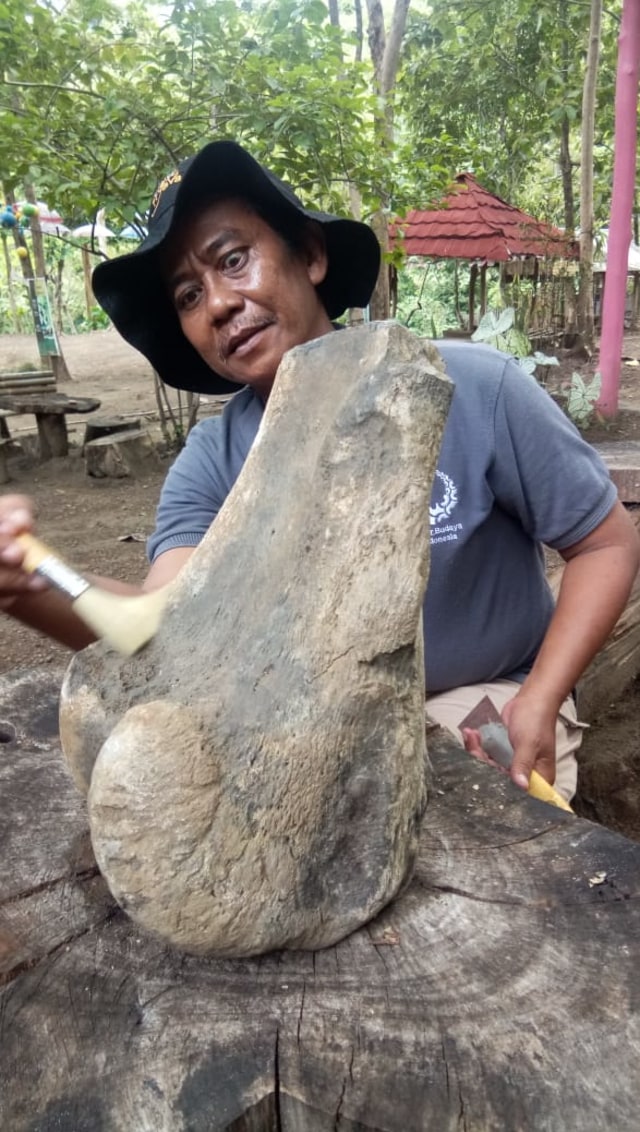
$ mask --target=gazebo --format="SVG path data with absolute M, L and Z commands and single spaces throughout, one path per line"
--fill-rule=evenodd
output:
M 538 220 L 485 189 L 471 173 L 459 173 L 451 190 L 435 208 L 426 210 L 412 210 L 392 225 L 390 235 L 392 244 L 401 239 L 406 255 L 442 259 L 463 259 L 471 262 L 469 297 L 469 328 L 474 326 L 476 280 L 480 276 L 480 309 L 483 314 L 486 307 L 486 267 L 496 263 L 518 262 L 518 273 L 530 274 L 537 282 L 540 260 L 578 258 L 578 245 L 557 228 Z

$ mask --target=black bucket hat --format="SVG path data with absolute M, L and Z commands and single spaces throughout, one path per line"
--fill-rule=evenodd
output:
M 151 203 L 147 236 L 134 252 L 102 263 L 93 271 L 93 294 L 123 337 L 146 357 L 165 383 L 178 389 L 215 394 L 237 391 L 239 387 L 211 369 L 186 339 L 158 268 L 157 254 L 178 221 L 198 206 L 221 197 L 240 197 L 256 205 L 257 211 L 279 231 L 286 234 L 287 224 L 304 218 L 320 223 L 324 234 L 328 259 L 327 275 L 317 290 L 331 320 L 337 318 L 349 307 L 366 307 L 377 279 L 381 251 L 373 231 L 364 223 L 306 209 L 289 186 L 263 167 L 236 142 L 221 140 L 208 144 L 160 182 Z

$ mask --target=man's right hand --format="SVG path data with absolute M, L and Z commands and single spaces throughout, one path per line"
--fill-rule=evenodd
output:
M 46 582 L 36 575 L 28 573 L 22 569 L 24 551 L 14 536 L 26 531 L 34 531 L 34 503 L 29 497 L 16 494 L 0 495 L 0 611 L 9 612 L 16 598 L 31 593 L 38 593 L 48 588 Z

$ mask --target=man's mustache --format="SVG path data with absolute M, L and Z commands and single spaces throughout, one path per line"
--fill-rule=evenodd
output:
M 237 323 L 221 332 L 218 339 L 218 354 L 222 361 L 226 361 L 234 352 L 241 345 L 257 332 L 275 324 L 276 320 L 275 316 L 269 316 L 261 319 L 252 320 L 251 322 Z

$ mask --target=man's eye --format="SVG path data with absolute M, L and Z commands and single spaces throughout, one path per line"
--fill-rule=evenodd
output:
M 179 312 L 180 311 L 192 309 L 197 303 L 199 296 L 199 289 L 195 287 L 190 287 L 184 289 L 177 294 L 175 298 L 175 304 Z
M 245 249 L 238 248 L 232 250 L 224 255 L 222 263 L 223 269 L 233 271 L 243 266 L 246 258 L 246 254 Z

